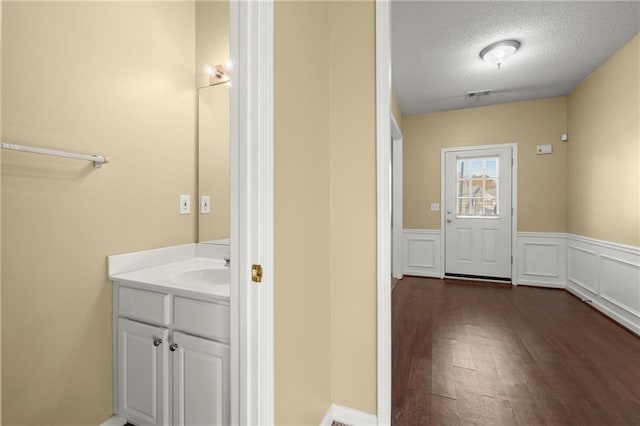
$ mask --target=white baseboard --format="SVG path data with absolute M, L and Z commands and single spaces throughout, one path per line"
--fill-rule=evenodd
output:
M 567 289 L 582 299 L 590 300 L 592 305 L 603 313 L 631 330 L 636 334 L 640 334 L 640 248 L 569 234 L 567 238 Z
M 582 289 L 568 283 L 566 290 L 582 300 L 588 300 L 590 305 L 607 316 L 625 327 L 640 337 L 640 326 L 636 323 L 633 322 L 622 316 L 616 311 L 602 304 L 599 300 L 594 298 Z
M 122 426 L 126 424 L 127 420 L 121 417 L 116 415 L 107 420 L 99 426 Z
M 327 411 L 320 424 L 320 426 L 331 426 L 334 421 L 352 426 L 373 426 L 377 425 L 377 419 L 376 415 L 350 408 L 334 404 L 332 404 Z

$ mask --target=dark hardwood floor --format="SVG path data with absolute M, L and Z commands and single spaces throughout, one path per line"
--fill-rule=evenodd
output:
M 393 358 L 392 421 L 394 426 L 407 425 L 640 425 L 640 338 L 613 322 L 565 291 L 464 281 L 406 277 L 396 285 L 392 295 Z

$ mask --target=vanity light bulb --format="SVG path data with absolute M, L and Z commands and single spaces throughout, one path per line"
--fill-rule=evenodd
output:
M 208 64 L 207 63 L 204 67 L 204 71 L 205 75 L 213 75 L 215 70 L 213 66 L 214 65 Z
M 233 69 L 233 63 L 231 61 L 227 61 L 223 66 L 224 66 L 225 70 L 229 71 L 229 70 Z

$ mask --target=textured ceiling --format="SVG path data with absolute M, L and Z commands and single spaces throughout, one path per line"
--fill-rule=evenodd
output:
M 563 95 L 567 94 L 628 41 L 640 30 L 640 1 L 567 2 L 531 1 L 408 1 L 392 0 L 392 57 L 393 85 L 403 114 L 407 115 L 472 107 Z M 501 69 L 480 59 L 479 52 L 490 43 L 503 39 L 515 39 L 521 42 L 521 47 L 515 55 L 504 62 Z M 477 98 L 465 98 L 466 92 L 493 89 L 493 94 Z

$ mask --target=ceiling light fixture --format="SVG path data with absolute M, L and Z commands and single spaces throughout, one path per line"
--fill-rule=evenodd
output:
M 520 46 L 520 42 L 516 40 L 503 40 L 491 44 L 484 48 L 480 53 L 480 57 L 485 61 L 495 63 L 499 70 L 502 63 L 516 52 Z

